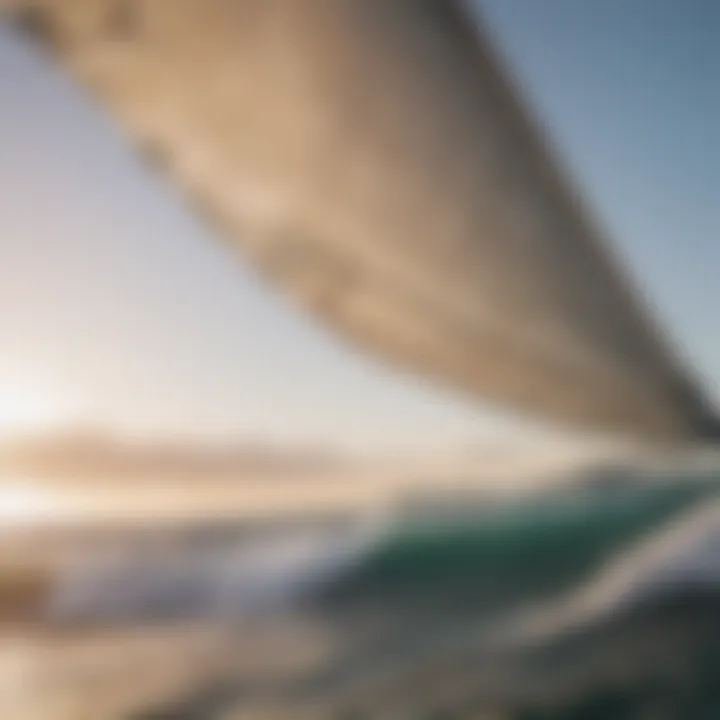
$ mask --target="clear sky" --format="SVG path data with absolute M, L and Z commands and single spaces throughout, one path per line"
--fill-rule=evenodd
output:
M 281 439 L 327 439 L 366 443 L 447 442 L 481 438 L 503 426 L 494 415 L 390 370 L 343 346 L 259 283 L 250 269 L 229 261 L 229 255 L 184 207 L 171 187 L 147 171 L 114 134 L 111 124 L 73 87 L 3 28 L 0 37 L 0 430 L 4 404 L 29 424 L 46 420 L 95 421 L 133 432 L 268 436 Z M 480 4 L 508 60 L 609 233 L 633 267 L 686 352 L 715 390 L 720 386 L 720 3 L 716 0 L 484 0 Z

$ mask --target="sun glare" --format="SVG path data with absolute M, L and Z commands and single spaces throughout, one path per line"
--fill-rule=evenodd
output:
M 57 507 L 51 497 L 40 489 L 25 486 L 21 484 L 15 485 L 0 485 L 0 529 L 12 525 L 37 523 L 50 516 Z
M 62 423 L 62 418 L 50 399 L 34 392 L 19 388 L 0 387 L 0 439 L 36 432 L 42 432 Z

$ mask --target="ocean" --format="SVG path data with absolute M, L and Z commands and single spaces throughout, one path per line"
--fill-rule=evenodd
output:
M 25 720 L 192 718 L 478 718 L 529 720 L 533 718 L 676 718 L 684 720 L 720 718 L 720 558 L 720 473 L 620 472 L 608 476 L 572 477 L 551 487 L 498 497 L 446 494 L 417 501 L 406 497 L 379 513 L 310 518 L 297 523 L 194 523 L 171 528 L 136 527 L 92 528 L 75 535 L 66 528 L 53 531 L 65 543 L 53 581 L 36 620 L 7 632 L 0 667 L 9 669 L 0 690 L 0 715 Z

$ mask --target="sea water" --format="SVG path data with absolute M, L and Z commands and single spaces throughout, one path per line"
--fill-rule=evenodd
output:
M 201 527 L 147 542 L 131 528 L 117 533 L 109 552 L 101 542 L 83 542 L 82 562 L 67 562 L 46 608 L 48 623 L 64 629 L 111 626 L 117 634 L 168 625 L 253 625 L 254 651 L 262 655 L 263 628 L 311 628 L 331 649 L 296 675 L 265 679 L 257 692 L 247 680 L 228 672 L 234 656 L 248 655 L 241 632 L 224 651 L 223 672 L 148 705 L 168 717 L 214 717 L 201 710 L 207 703 L 241 709 L 274 694 L 295 718 L 307 704 L 311 717 L 338 717 L 357 710 L 359 717 L 424 717 L 426 712 L 444 712 L 443 717 L 476 717 L 485 712 L 504 718 L 631 718 L 654 712 L 688 720 L 720 717 L 714 689 L 720 676 L 720 505 L 717 500 L 720 480 L 714 473 L 630 473 L 602 481 L 579 479 L 511 497 L 432 499 L 341 520 L 261 529 Z M 124 535 L 134 538 L 130 551 Z

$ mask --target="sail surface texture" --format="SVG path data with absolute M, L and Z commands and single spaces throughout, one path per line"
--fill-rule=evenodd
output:
M 469 394 L 565 425 L 675 439 L 701 435 L 706 416 L 702 398 L 677 362 L 592 223 L 501 72 L 483 30 L 460 2 L 435 0 L 3 0 L 20 25 L 53 52 L 75 77 L 91 88 L 147 157 L 162 167 L 225 238 L 307 308 L 360 346 L 407 369 Z

